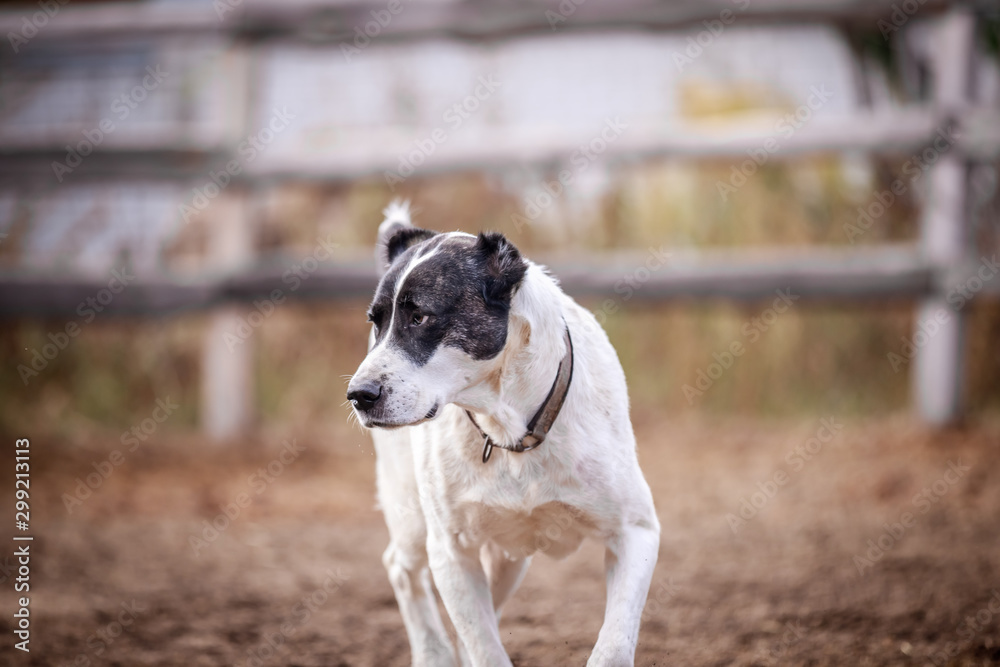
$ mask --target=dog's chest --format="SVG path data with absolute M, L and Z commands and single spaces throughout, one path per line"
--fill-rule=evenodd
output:
M 449 424 L 453 432 L 424 440 L 426 466 L 421 472 L 428 483 L 423 485 L 426 501 L 425 508 L 434 512 L 463 546 L 474 547 L 491 540 L 513 557 L 525 557 L 541 552 L 558 559 L 575 551 L 585 537 L 598 533 L 599 520 L 586 509 L 586 483 L 572 461 L 551 455 L 544 451 L 516 453 L 496 449 L 490 461 L 482 462 L 478 436 L 464 447 L 456 446 L 454 435 L 469 437 L 468 429 L 460 430 L 456 426 L 467 426 L 463 412 L 457 424 Z M 552 441 L 542 446 L 565 447 L 560 442 Z
M 540 552 L 555 558 L 562 558 L 576 551 L 585 537 L 593 531 L 593 524 L 577 509 L 564 503 L 554 501 L 529 509 L 512 509 L 484 503 L 461 503 L 455 507 L 452 515 L 459 541 L 466 546 L 472 546 L 489 541 L 496 543 L 512 558 L 524 558 Z
M 573 494 L 565 487 L 552 478 L 551 473 L 529 468 L 500 472 L 496 475 L 484 475 L 475 483 L 462 489 L 453 488 L 450 516 L 455 533 L 467 547 L 492 540 L 512 557 L 526 557 L 540 552 L 555 558 L 562 558 L 574 552 L 585 537 L 595 532 L 595 520 L 575 503 L 568 500 Z M 497 461 L 498 467 L 503 466 L 502 459 Z

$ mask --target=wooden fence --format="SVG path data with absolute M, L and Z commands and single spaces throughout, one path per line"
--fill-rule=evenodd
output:
M 863 248 L 674 254 L 670 271 L 654 273 L 636 298 L 655 300 L 686 298 L 758 299 L 786 287 L 807 299 L 859 300 L 897 298 L 918 302 L 918 321 L 935 316 L 952 287 L 971 278 L 979 268 L 979 255 L 970 242 L 968 170 L 973 163 L 988 163 L 1000 157 L 1000 110 L 977 104 L 971 84 L 977 14 L 991 4 L 928 1 L 918 6 L 922 20 L 932 19 L 934 48 L 930 57 L 931 100 L 918 107 L 856 113 L 848 118 L 816 120 L 782 142 L 774 154 L 779 157 L 818 152 L 859 151 L 911 155 L 931 146 L 942 127 L 954 127 L 956 145 L 938 158 L 927 176 L 928 192 L 921 214 L 919 244 Z M 207 140 L 203 137 L 133 135 L 95 149 L 85 178 L 99 180 L 147 177 L 185 182 L 236 156 L 236 143 L 256 122 L 261 73 L 255 54 L 274 42 L 329 45 L 343 43 L 387 4 L 383 2 L 308 2 L 278 3 L 222 0 L 197 7 L 169 3 L 65 6 L 30 38 L 70 52 L 84 44 L 186 38 L 221 38 L 240 58 L 238 123 Z M 203 420 L 208 433 L 225 438 L 245 427 L 252 412 L 248 344 L 238 356 L 221 350 L 222 334 L 241 318 L 241 305 L 281 288 L 285 265 L 256 265 L 247 229 L 256 187 L 282 181 L 346 181 L 396 168 L 397 144 L 361 153 L 329 153 L 307 159 L 288 151 L 248 165 L 226 196 L 228 211 L 212 223 L 213 274 L 184 279 L 145 273 L 107 307 L 109 312 L 145 316 L 211 308 L 214 317 L 205 347 Z M 390 44 L 439 39 L 503 42 L 516 36 L 635 29 L 657 31 L 696 28 L 741 4 L 726 0 L 676 2 L 572 0 L 515 4 L 480 2 L 444 3 L 415 0 L 378 32 Z M 737 126 L 706 133 L 639 123 L 601 156 L 610 164 L 668 157 L 742 159 L 771 135 L 758 125 Z M 957 312 L 918 351 L 913 378 L 916 409 L 931 424 L 948 424 L 962 415 L 965 312 Z M 0 273 L 0 318 L 74 315 L 78 304 L 107 281 L 84 274 L 55 274 L 26 267 Z M 555 130 L 543 136 L 495 136 L 443 153 L 420 174 L 531 163 L 552 166 L 566 161 L 578 137 Z M 740 21 L 767 25 L 825 21 L 836 26 L 873 25 L 892 16 L 899 3 L 867 0 L 747 2 Z M 21 188 L 51 176 L 50 163 L 65 156 L 61 140 L 7 135 L 0 145 L 0 178 Z M 576 295 L 613 296 L 615 282 L 642 262 L 637 256 L 608 255 L 551 263 L 567 291 Z M 369 261 L 322 265 L 293 297 L 324 299 L 365 296 L 374 288 L 375 274 Z M 0 35 L 24 30 L 25 11 L 0 12 Z M 974 298 L 1000 296 L 1000 281 L 987 282 Z

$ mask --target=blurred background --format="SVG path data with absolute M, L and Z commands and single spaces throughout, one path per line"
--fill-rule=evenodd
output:
M 531 259 L 546 265 L 603 323 L 626 369 L 642 462 L 664 523 L 663 543 L 636 664 L 992 664 L 1000 661 L 1000 494 L 995 483 L 1000 441 L 1000 8 L 995 2 L 755 0 L 668 1 L 238 0 L 91 3 L 45 0 L 0 5 L 0 435 L 32 440 L 35 634 L 30 655 L 16 650 L 12 632 L 0 637 L 0 653 L 19 664 L 258 664 L 409 665 L 405 633 L 378 558 L 388 539 L 375 503 L 372 443 L 347 421 L 346 379 L 366 353 L 366 305 L 376 283 L 371 252 L 382 210 L 394 197 L 412 201 L 417 225 L 438 230 L 501 230 Z M 509 652 L 518 664 L 584 664 L 601 622 L 603 593 L 600 549 L 587 547 L 564 565 L 540 557 L 501 625 Z M 141 608 L 126 625 L 118 613 L 129 603 Z M 16 597 L 7 585 L 0 597 L 13 610 Z

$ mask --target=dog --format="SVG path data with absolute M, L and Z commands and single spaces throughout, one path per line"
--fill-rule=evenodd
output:
M 560 559 L 575 551 L 586 536 L 604 542 L 607 594 L 605 617 L 587 666 L 633 666 L 641 616 L 658 555 L 660 527 L 650 490 L 638 464 L 624 373 L 613 347 L 593 315 L 567 296 L 544 268 L 528 260 L 500 233 L 433 232 L 412 225 L 408 204 L 393 202 L 384 212 L 376 248 L 380 279 L 367 316 L 372 323 L 368 354 L 350 380 L 347 396 L 361 425 L 372 430 L 377 459 L 377 495 L 391 536 L 383 560 L 404 621 L 415 667 L 512 666 L 497 628 L 503 604 L 517 589 L 536 551 Z M 435 587 L 457 632 L 459 646 L 453 648 L 438 611 Z

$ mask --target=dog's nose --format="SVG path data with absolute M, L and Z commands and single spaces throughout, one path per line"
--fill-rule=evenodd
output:
M 371 381 L 348 391 L 347 397 L 359 411 L 367 411 L 371 409 L 382 395 L 382 386 L 375 381 Z

